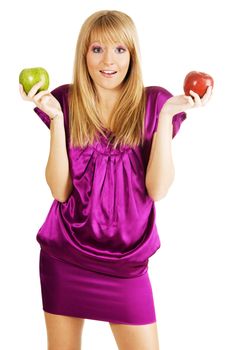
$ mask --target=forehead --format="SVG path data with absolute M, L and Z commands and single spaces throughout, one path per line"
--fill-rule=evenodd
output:
M 89 45 L 90 43 L 90 45 L 97 44 L 98 44 L 105 47 L 105 46 L 109 46 L 111 47 L 115 45 L 124 44 L 119 41 L 109 42 L 104 42 L 100 40 L 96 39 L 97 40 L 90 41 Z
M 106 45 L 113 45 L 119 43 L 124 43 L 124 41 L 120 33 L 114 33 L 110 31 L 105 32 L 98 30 L 93 30 L 92 34 L 91 32 L 89 43 L 94 43 L 94 42 Z

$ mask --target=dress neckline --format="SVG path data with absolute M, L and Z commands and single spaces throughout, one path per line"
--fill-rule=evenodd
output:
M 102 127 L 103 131 L 107 134 L 112 134 L 112 131 L 109 129 L 105 127 Z

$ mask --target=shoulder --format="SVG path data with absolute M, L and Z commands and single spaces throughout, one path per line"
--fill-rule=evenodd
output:
M 161 96 L 162 97 L 168 98 L 173 96 L 171 92 L 170 92 L 166 89 L 164 87 L 158 86 L 149 86 L 145 87 L 146 96 L 149 98 L 157 98 Z
M 61 85 L 55 88 L 51 91 L 51 93 L 54 97 L 58 98 L 58 99 L 67 94 L 68 94 L 68 93 L 70 89 L 71 84 L 64 84 L 62 85 Z
M 152 114 L 154 113 L 159 114 L 160 111 L 163 105 L 167 100 L 173 96 L 173 94 L 165 88 L 160 86 L 147 86 L 146 88 L 145 86 L 146 96 L 146 105 L 149 109 Z
M 159 86 L 147 86 L 146 88 L 145 86 L 146 98 L 146 102 L 145 123 L 145 129 L 146 135 L 150 140 L 152 137 L 154 132 L 156 131 L 160 112 L 163 106 L 168 99 L 173 96 L 171 92 L 169 92 L 166 88 Z

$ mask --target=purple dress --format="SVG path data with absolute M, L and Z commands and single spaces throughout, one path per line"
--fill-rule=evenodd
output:
M 151 148 L 153 135 L 157 128 L 159 113 L 165 101 L 173 95 L 162 87 L 152 86 L 145 88 L 147 97 L 145 119 L 145 141 L 143 145 L 134 147 L 120 146 L 114 150 L 108 143 L 108 137 L 111 132 L 104 128 L 106 137 L 100 135 L 100 140 L 91 145 L 84 148 L 70 146 L 69 140 L 68 117 L 68 95 L 69 83 L 55 88 L 52 93 L 60 103 L 63 111 L 67 151 L 71 175 L 73 183 L 73 190 L 66 202 L 53 201 L 46 218 L 38 232 L 36 238 L 41 247 L 39 269 L 40 275 L 43 310 L 51 313 L 89 319 L 135 325 L 140 325 L 156 322 L 156 317 L 152 289 L 148 274 L 148 260 L 157 250 L 161 246 L 155 222 L 156 212 L 154 202 L 148 195 L 145 185 L 145 176 Z M 178 131 L 182 122 L 187 115 L 183 112 L 173 116 L 173 138 Z M 34 110 L 46 125 L 50 127 L 50 117 L 36 106 Z

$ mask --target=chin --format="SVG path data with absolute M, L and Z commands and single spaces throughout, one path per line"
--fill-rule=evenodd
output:
M 95 83 L 102 88 L 107 89 L 111 89 L 109 90 L 115 89 L 119 89 L 121 86 L 122 82 L 116 83 L 111 82 L 107 83 L 99 82 L 101 83 Z

